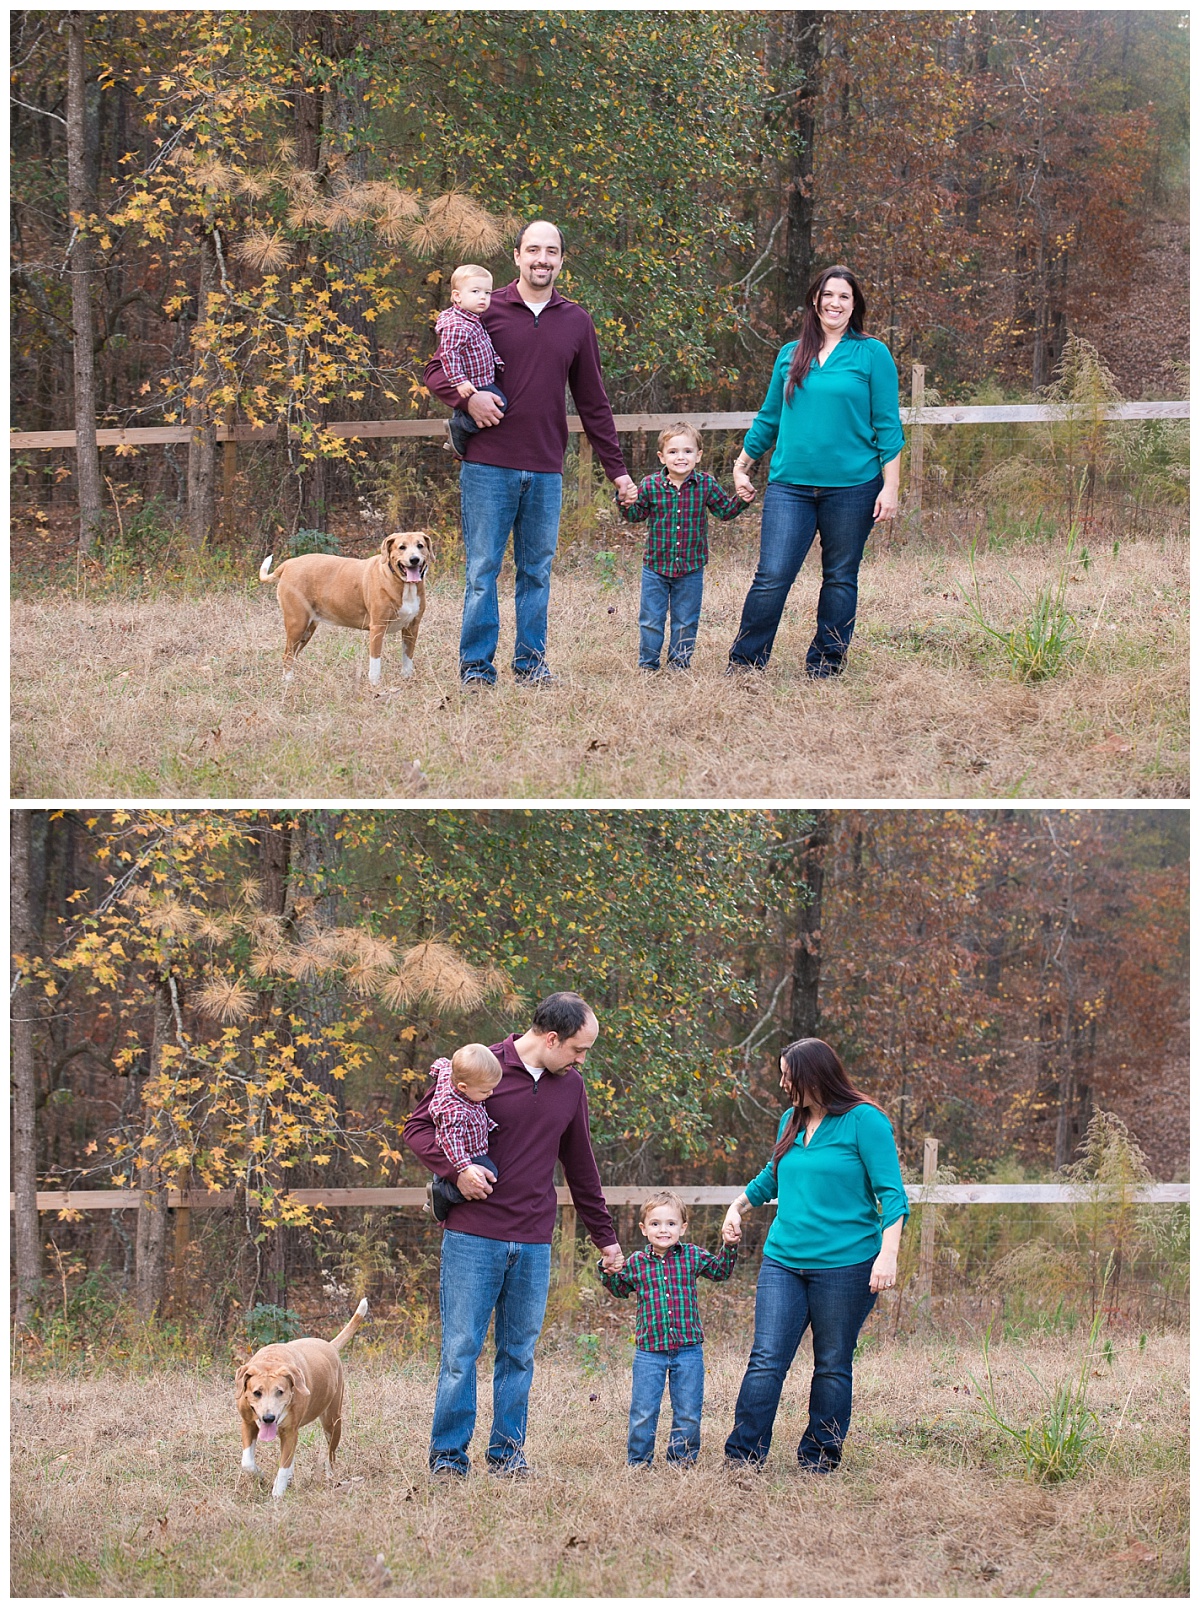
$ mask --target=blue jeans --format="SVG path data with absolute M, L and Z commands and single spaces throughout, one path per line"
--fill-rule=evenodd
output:
M 806 1328 L 812 1327 L 814 1363 L 809 1399 L 809 1421 L 796 1453 L 802 1468 L 825 1472 L 837 1467 L 851 1418 L 853 1354 L 858 1335 L 877 1298 L 868 1289 L 874 1258 L 849 1266 L 795 1271 L 764 1255 L 757 1286 L 753 1346 L 736 1404 L 734 1426 L 726 1442 L 725 1455 L 732 1461 L 760 1463 L 766 1459 L 784 1380 Z
M 701 609 L 704 573 L 703 568 L 675 577 L 664 577 L 644 565 L 642 572 L 639 624 L 639 665 L 644 668 L 658 670 L 668 609 L 671 621 L 668 663 L 684 669 L 690 665 Z
M 874 505 L 883 484 L 882 475 L 872 481 L 853 487 L 827 488 L 770 482 L 764 492 L 758 566 L 743 608 L 738 634 L 730 651 L 731 664 L 760 667 L 767 665 L 788 594 L 818 531 L 821 538 L 822 583 L 817 607 L 817 629 L 805 656 L 808 675 L 822 678 L 839 672 L 852 637 L 857 607 L 858 571 L 873 521 Z
M 516 627 L 513 666 L 516 675 L 536 680 L 546 675 L 545 657 L 551 565 L 557 543 L 562 499 L 562 474 L 517 470 L 466 461 L 460 467 L 461 516 L 466 565 L 466 582 L 460 646 L 460 676 L 465 680 L 496 681 L 494 662 L 499 630 L 498 576 L 511 530 L 516 571 L 515 595 Z
M 695 1344 L 664 1352 L 635 1349 L 628 1440 L 628 1463 L 649 1465 L 653 1458 L 657 1425 L 664 1388 L 668 1384 L 672 1413 L 672 1422 L 666 1454 L 668 1463 L 690 1463 L 696 1460 L 699 1450 L 704 1387 L 703 1345 Z
M 476 1364 L 494 1311 L 495 1317 L 495 1360 L 493 1378 L 493 1419 L 487 1453 L 488 1464 L 498 1468 L 521 1468 L 535 1347 L 544 1316 L 549 1286 L 550 1245 L 498 1241 L 446 1229 L 442 1241 L 439 1294 L 442 1343 L 429 1455 L 430 1468 L 448 1468 L 465 1475 L 470 1466 L 468 1451 L 476 1418 Z

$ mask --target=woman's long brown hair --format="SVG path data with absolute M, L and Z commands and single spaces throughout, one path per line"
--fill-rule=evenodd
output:
M 863 336 L 866 311 L 865 298 L 856 276 L 846 266 L 834 265 L 823 270 L 812 283 L 806 293 L 804 310 L 797 345 L 790 364 L 785 389 L 785 399 L 789 404 L 796 388 L 803 385 L 811 367 L 821 350 L 824 334 L 817 312 L 820 295 L 829 279 L 837 277 L 843 279 L 850 285 L 853 296 L 853 306 L 849 324 L 850 331 L 857 336 Z
M 792 1146 L 806 1120 L 809 1109 L 805 1097 L 815 1100 L 830 1115 L 840 1115 L 862 1103 L 880 1107 L 851 1083 L 837 1054 L 826 1042 L 817 1038 L 806 1038 L 794 1042 L 785 1048 L 782 1055 L 794 1107 L 772 1155 L 772 1165 L 777 1166 L 779 1160 Z

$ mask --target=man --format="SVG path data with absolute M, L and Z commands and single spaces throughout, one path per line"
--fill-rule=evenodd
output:
M 489 1155 L 496 1168 L 496 1179 L 472 1164 L 457 1172 L 438 1147 L 428 1109 L 432 1090 L 417 1104 L 404 1130 L 404 1140 L 429 1169 L 453 1181 L 466 1200 L 450 1208 L 443 1233 L 440 1276 L 442 1343 L 429 1456 L 433 1473 L 466 1476 L 476 1413 L 476 1364 L 494 1311 L 496 1352 L 493 1379 L 493 1419 L 487 1452 L 489 1470 L 520 1475 L 528 1472 L 523 1452 L 535 1345 L 541 1329 L 549 1289 L 550 1251 L 556 1211 L 554 1165 L 560 1160 L 577 1211 L 602 1254 L 605 1270 L 618 1271 L 624 1260 L 604 1199 L 591 1143 L 586 1094 L 580 1068 L 598 1033 L 598 1019 L 578 994 L 561 991 L 538 1004 L 530 1029 L 491 1047 L 504 1070 L 486 1103 L 496 1127 L 490 1134 Z
M 547 683 L 546 640 L 551 565 L 557 542 L 562 499 L 562 472 L 568 436 L 565 394 L 569 385 L 585 431 L 622 502 L 633 502 L 638 492 L 625 467 L 601 373 L 597 332 L 587 311 L 553 289 L 563 263 L 563 239 L 556 225 L 538 220 L 523 227 L 514 250 L 518 279 L 492 295 L 489 307 L 479 315 L 503 367 L 506 410 L 491 391 L 478 390 L 464 402 L 436 356 L 425 366 L 425 383 L 448 407 L 464 406 L 480 429 L 469 439 L 460 473 L 461 518 L 467 569 L 460 651 L 460 675 L 465 685 L 477 687 L 495 683 L 494 659 L 499 633 L 498 575 L 511 530 L 515 566 L 516 639 L 512 664 L 517 681 L 538 686 Z

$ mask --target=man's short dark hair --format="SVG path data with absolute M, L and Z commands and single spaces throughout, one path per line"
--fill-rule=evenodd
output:
M 569 1040 L 582 1029 L 588 1018 L 595 1015 L 590 1006 L 575 992 L 556 992 L 542 1000 L 537 1007 L 533 1016 L 532 1027 L 542 1035 L 553 1031 L 562 1040 Z
M 525 234 L 534 222 L 551 222 L 547 219 L 533 219 L 522 226 L 516 238 L 514 250 L 519 251 Z M 551 224 L 556 230 L 559 236 L 560 252 L 565 256 L 566 247 L 564 234 L 560 226 L 556 224 Z

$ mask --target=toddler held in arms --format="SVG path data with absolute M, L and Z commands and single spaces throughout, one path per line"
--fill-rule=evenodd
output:
M 492 275 L 479 265 L 465 264 L 456 268 L 451 275 L 451 306 L 440 313 L 434 326 L 439 339 L 436 355 L 447 377 L 456 388 L 464 402 L 478 390 L 488 390 L 495 394 L 502 409 L 507 409 L 507 398 L 495 383 L 497 369 L 504 367 L 479 316 L 491 305 Z M 453 452 L 462 460 L 469 439 L 480 428 L 466 409 L 456 407 L 448 421 Z
M 502 1066 L 489 1047 L 473 1042 L 458 1049 L 451 1059 L 438 1058 L 431 1068 L 438 1082 L 429 1109 L 439 1147 L 454 1166 L 456 1179 L 467 1167 L 479 1167 L 494 1179 L 499 1175 L 487 1152 L 489 1132 L 497 1127 L 483 1104 L 502 1078 Z M 467 1199 L 454 1182 L 436 1175 L 431 1182 L 430 1208 L 436 1221 L 444 1222 L 451 1208 Z
M 727 1223 L 723 1230 L 724 1245 L 717 1256 L 682 1238 L 688 1219 L 686 1208 L 675 1193 L 663 1190 L 646 1199 L 639 1223 L 648 1245 L 632 1254 L 618 1272 L 606 1272 L 600 1263 L 600 1280 L 611 1293 L 622 1298 L 635 1293 L 637 1300 L 632 1390 L 628 1438 L 628 1463 L 634 1466 L 651 1465 L 664 1386 L 668 1385 L 673 1417 L 666 1453 L 668 1464 L 689 1465 L 698 1457 L 704 1385 L 703 1339 L 697 1296 L 697 1278 L 702 1276 L 717 1282 L 728 1280 L 735 1266 L 740 1229 Z

